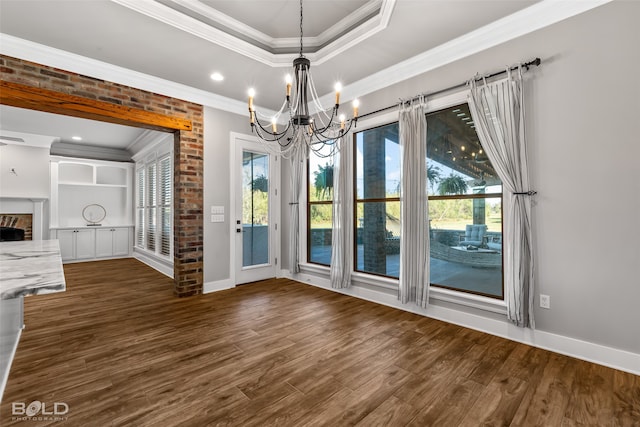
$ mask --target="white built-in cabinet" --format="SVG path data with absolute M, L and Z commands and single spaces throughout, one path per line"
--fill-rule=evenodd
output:
M 63 262 L 67 262 L 131 256 L 133 240 L 133 163 L 71 158 L 55 156 L 51 156 L 50 168 L 51 180 L 50 219 L 50 238 L 59 240 Z M 87 220 L 83 217 L 83 210 L 89 205 L 101 205 L 106 212 L 106 216 L 96 225 L 89 225 Z
M 85 260 L 95 258 L 94 230 L 82 228 L 78 229 L 58 229 L 54 231 L 55 235 L 51 237 L 60 241 L 61 256 L 63 261 L 78 260 Z
M 108 227 L 95 230 L 96 236 L 96 257 L 115 257 L 128 256 L 130 253 L 130 248 L 131 244 L 130 239 L 130 228 L 120 227 Z

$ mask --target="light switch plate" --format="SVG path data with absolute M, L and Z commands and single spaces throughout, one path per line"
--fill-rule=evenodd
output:
M 224 206 L 211 206 L 211 214 L 224 214 Z
M 214 214 L 215 215 L 211 215 L 211 222 L 213 223 L 217 223 L 224 222 L 224 215 Z

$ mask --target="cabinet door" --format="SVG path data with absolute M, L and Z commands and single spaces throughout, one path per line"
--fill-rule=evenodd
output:
M 75 230 L 56 230 L 54 238 L 56 238 L 59 242 L 61 253 L 62 262 L 63 261 L 71 260 L 75 259 L 74 248 L 75 244 Z
M 109 228 L 105 229 L 96 229 L 96 257 L 109 257 L 113 256 L 113 229 Z
M 95 258 L 95 234 L 93 229 L 75 229 L 76 241 L 76 252 L 75 250 L 76 259 L 80 259 Z
M 113 237 L 113 256 L 125 256 L 129 255 L 130 251 L 130 228 L 114 228 L 112 233 Z

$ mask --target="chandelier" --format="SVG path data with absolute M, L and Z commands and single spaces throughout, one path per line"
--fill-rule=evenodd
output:
M 295 80 L 292 94 L 292 86 L 293 80 L 290 74 L 285 77 L 286 93 L 284 101 L 279 111 L 273 116 L 269 118 L 258 114 L 254 106 L 255 89 L 249 89 L 249 112 L 252 131 L 257 137 L 266 142 L 277 142 L 279 146 L 279 153 L 284 157 L 289 157 L 298 149 L 307 148 L 320 157 L 330 157 L 339 149 L 339 142 L 357 122 L 359 102 L 356 98 L 353 102 L 353 117 L 347 120 L 345 114 L 339 114 L 341 86 L 338 82 L 335 86 L 335 104 L 330 108 L 324 109 L 319 101 L 310 71 L 310 60 L 303 55 L 303 13 L 302 0 L 300 0 L 300 50 L 299 55 L 293 62 L 293 73 Z M 278 124 L 282 115 L 288 115 L 288 120 L 283 128 L 279 129 Z M 311 117 L 311 112 L 315 112 L 315 116 Z M 324 149 L 329 146 L 329 150 Z

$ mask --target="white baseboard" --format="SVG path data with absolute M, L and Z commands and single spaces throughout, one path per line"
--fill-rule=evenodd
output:
M 634 374 L 640 376 L 640 354 L 630 352 L 544 331 L 518 327 L 506 320 L 491 318 L 432 304 L 426 310 L 412 304 L 402 304 L 395 295 L 358 286 L 353 286 L 347 289 L 335 289 L 331 287 L 328 279 L 301 272 L 292 276 L 287 270 L 281 270 L 282 277 L 286 277 L 307 284 L 406 311 L 498 336 L 518 342 L 565 355 Z
M 203 288 L 203 294 L 234 288 L 236 286 L 230 278 L 229 279 L 225 279 L 217 281 L 209 282 L 204 283 Z
M 169 277 L 173 279 L 174 275 L 173 266 L 166 263 L 158 260 L 146 254 L 139 252 L 134 251 L 133 256 L 134 258 L 156 270 Z

